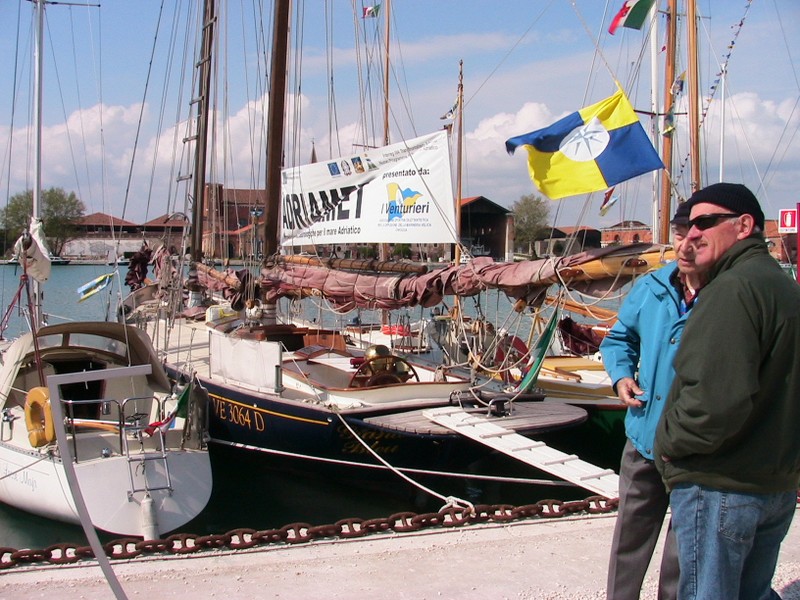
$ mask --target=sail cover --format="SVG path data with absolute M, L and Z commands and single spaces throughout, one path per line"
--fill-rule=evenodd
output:
M 282 172 L 281 244 L 285 246 L 328 244 L 385 243 L 456 243 L 455 208 L 447 133 L 442 131 L 357 154 L 287 169 Z
M 23 235 L 16 241 L 14 253 L 20 262 L 26 261 L 26 270 L 36 281 L 44 283 L 49 277 L 51 272 L 51 266 L 50 253 L 46 243 L 42 220 L 32 218 L 29 229 L 30 235 L 28 236 Z

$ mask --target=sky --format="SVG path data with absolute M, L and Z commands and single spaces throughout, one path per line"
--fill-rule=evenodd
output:
M 528 176 L 524 151 L 509 157 L 503 144 L 507 138 L 547 126 L 567 114 L 613 94 L 618 80 L 638 111 L 650 111 L 650 57 L 641 49 L 650 29 L 606 31 L 622 0 L 392 0 L 390 37 L 390 140 L 394 142 L 439 130 L 456 97 L 461 60 L 464 86 L 462 196 L 483 196 L 507 208 L 526 194 L 539 194 Z M 187 170 L 187 112 L 194 89 L 188 64 L 194 63 L 197 0 L 106 0 L 99 6 L 47 6 L 44 61 L 43 188 L 60 187 L 77 193 L 89 213 L 103 212 L 138 223 L 184 208 L 185 188 L 175 180 Z M 797 191 L 800 168 L 800 4 L 793 0 L 698 0 L 701 94 L 704 106 L 727 56 L 726 86 L 717 85 L 701 134 L 703 183 L 719 181 L 722 154 L 725 180 L 743 182 L 757 193 L 769 219 L 800 201 Z M 377 144 L 382 137 L 381 74 L 384 18 L 362 20 L 360 0 L 294 0 L 286 159 L 290 165 L 310 162 L 312 141 L 319 160 L 350 153 L 360 144 Z M 264 69 L 271 30 L 272 2 L 218 1 L 219 72 L 228 75 L 215 89 L 214 154 L 208 180 L 244 188 L 264 185 Z M 32 3 L 25 0 L 0 0 L 0 187 L 4 201 L 32 186 L 31 111 Z M 652 177 L 646 174 L 617 187 L 621 200 L 602 218 L 599 213 L 603 192 L 550 202 L 552 224 L 606 227 L 627 218 L 652 223 Z M 689 195 L 685 141 L 677 136 L 675 176 L 680 193 Z M 663 34 L 656 33 L 656 50 L 663 44 Z M 650 119 L 642 114 L 641 123 L 650 130 Z

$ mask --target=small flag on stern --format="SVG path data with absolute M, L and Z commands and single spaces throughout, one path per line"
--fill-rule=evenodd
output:
M 546 128 L 511 138 L 505 142 L 508 153 L 512 155 L 517 147 L 524 145 L 528 151 L 528 167 L 531 178 L 541 192 L 552 199 L 604 190 L 644 173 L 663 168 L 663 164 L 621 88 L 613 95 L 595 104 L 568 115 Z
M 192 389 L 192 385 L 188 384 L 183 390 L 179 397 L 176 405 L 172 412 L 162 420 L 155 421 L 149 424 L 144 430 L 146 434 L 152 437 L 158 429 L 165 433 L 174 426 L 176 417 L 186 418 L 188 413 L 188 404 Z
M 114 272 L 102 275 L 76 289 L 77 293 L 81 295 L 79 302 L 83 301 L 107 287 L 111 280 L 115 274 Z
M 623 6 L 613 19 L 608 31 L 613 36 L 618 26 L 640 30 L 644 23 L 650 10 L 654 4 L 656 0 L 625 0 Z
M 374 18 L 378 16 L 380 9 L 380 4 L 363 8 L 363 13 L 362 18 Z

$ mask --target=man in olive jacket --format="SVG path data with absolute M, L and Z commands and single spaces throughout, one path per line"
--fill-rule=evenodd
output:
M 800 287 L 780 269 L 763 240 L 764 216 L 756 198 L 745 186 L 720 182 L 698 191 L 688 201 L 691 209 L 687 242 L 694 245 L 696 264 L 709 266 L 707 286 L 688 320 L 674 364 L 676 375 L 657 431 L 654 451 L 657 466 L 668 488 L 680 565 L 679 599 L 697 598 L 756 599 L 779 598 L 770 587 L 781 543 L 793 519 L 800 473 L 800 363 L 796 354 L 800 348 Z

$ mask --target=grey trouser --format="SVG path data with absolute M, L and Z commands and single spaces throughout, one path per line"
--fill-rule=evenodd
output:
M 669 497 L 662 480 L 653 462 L 643 457 L 628 440 L 624 448 L 621 461 L 619 489 L 619 505 L 616 524 L 613 536 L 607 583 L 607 600 L 635 600 L 639 598 L 642 585 L 658 539 L 669 505 Z M 679 572 L 677 552 L 674 536 L 670 525 L 666 537 L 661 564 L 658 600 L 674 600 L 677 596 Z

